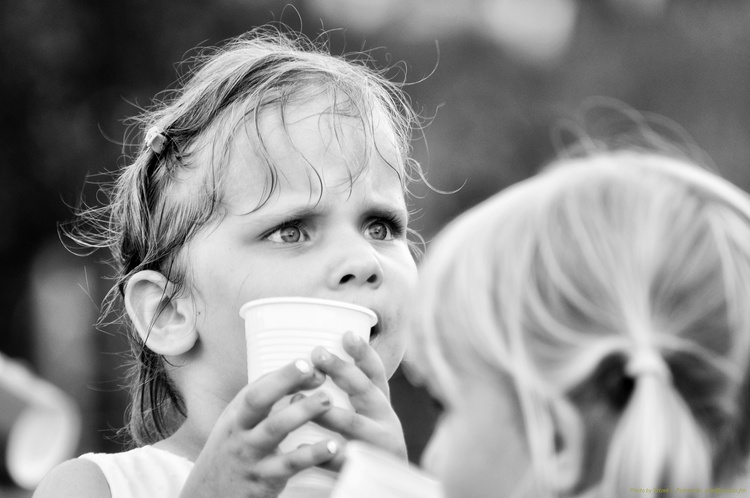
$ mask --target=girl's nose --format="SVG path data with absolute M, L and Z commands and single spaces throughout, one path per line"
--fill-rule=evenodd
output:
M 346 286 L 365 286 L 377 288 L 383 283 L 383 271 L 376 254 L 370 245 L 365 243 L 354 243 L 354 245 L 348 245 L 331 250 L 338 252 L 333 259 L 328 277 L 329 284 L 333 290 Z

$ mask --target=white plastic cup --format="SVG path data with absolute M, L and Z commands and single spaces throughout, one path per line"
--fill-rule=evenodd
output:
M 248 382 L 253 382 L 265 374 L 279 369 L 299 359 L 311 360 L 311 353 L 317 346 L 322 346 L 343 360 L 353 362 L 352 358 L 343 350 L 342 340 L 345 333 L 349 330 L 365 341 L 369 340 L 371 327 L 378 322 L 374 312 L 364 307 L 337 301 L 308 298 L 283 297 L 262 299 L 249 302 L 241 307 L 240 314 L 245 321 L 245 329 L 247 352 Z M 336 474 L 317 468 L 313 468 L 301 472 L 289 480 L 282 497 L 291 498 L 297 496 L 312 497 L 329 497 L 335 483 Z M 333 433 L 313 423 L 309 423 L 289 434 L 279 446 L 283 452 L 293 451 L 301 445 L 337 438 Z M 348 396 L 328 378 L 320 388 L 330 394 L 334 406 L 347 409 L 352 409 Z M 282 405 L 289 403 L 289 396 L 278 402 Z M 316 390 L 302 392 L 307 395 Z

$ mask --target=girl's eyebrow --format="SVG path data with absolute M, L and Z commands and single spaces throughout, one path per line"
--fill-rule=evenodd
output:
M 280 223 L 286 220 L 303 219 L 309 219 L 321 215 L 323 208 L 317 205 L 312 206 L 304 206 L 281 209 L 277 211 L 266 213 L 260 211 L 256 213 L 262 218 L 264 222 L 276 222 Z
M 401 206 L 397 207 L 386 203 L 374 203 L 374 204 L 366 206 L 365 212 L 367 216 L 375 215 L 388 218 L 389 217 L 398 219 L 406 222 L 410 216 L 405 206 L 402 208 Z
M 253 213 L 246 213 L 257 215 L 257 220 L 265 223 L 278 224 L 288 220 L 305 219 L 310 219 L 324 215 L 327 208 L 327 203 L 323 202 L 313 204 L 274 208 L 267 212 L 262 209 Z M 395 205 L 391 202 L 370 199 L 361 204 L 363 214 L 367 217 L 371 216 L 390 217 L 400 219 L 406 222 L 409 216 L 408 210 L 405 205 Z
M 273 219 L 278 219 L 279 221 L 291 219 L 308 219 L 324 215 L 326 208 L 324 204 L 318 205 L 295 208 L 267 214 L 266 220 Z M 408 211 L 399 207 L 395 207 L 389 204 L 383 203 L 376 203 L 372 204 L 367 204 L 363 206 L 363 212 L 365 216 L 370 216 L 375 215 L 385 217 L 394 217 L 406 220 L 408 217 Z

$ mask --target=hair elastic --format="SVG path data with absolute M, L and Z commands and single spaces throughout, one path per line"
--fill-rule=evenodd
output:
M 163 151 L 167 138 L 165 134 L 162 129 L 156 126 L 152 126 L 147 132 L 145 138 L 145 143 L 154 153 L 159 154 Z
M 671 373 L 667 364 L 662 355 L 653 348 L 640 348 L 633 352 L 628 361 L 625 367 L 625 371 L 628 376 L 634 379 L 643 376 L 652 375 L 667 381 L 671 381 Z

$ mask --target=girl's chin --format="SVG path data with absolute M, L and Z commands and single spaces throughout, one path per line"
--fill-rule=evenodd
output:
M 386 377 L 389 379 L 397 369 L 403 358 L 405 350 L 401 342 L 397 339 L 380 334 L 370 341 L 371 346 L 379 356 L 384 366 Z

